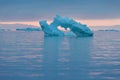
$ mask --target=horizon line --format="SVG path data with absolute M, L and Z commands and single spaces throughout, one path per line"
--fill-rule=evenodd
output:
M 94 20 L 95 19 L 82 20 L 74 19 L 74 20 L 83 24 L 86 24 L 88 26 L 113 26 L 120 25 L 120 19 L 106 19 L 100 20 L 102 19 Z M 40 24 L 39 26 L 39 21 L 2 21 L 4 22 L 0 21 L 0 24 L 22 24 L 29 25 L 38 26 L 39 28 Z M 49 23 L 50 23 L 53 21 L 51 20 L 46 21 Z

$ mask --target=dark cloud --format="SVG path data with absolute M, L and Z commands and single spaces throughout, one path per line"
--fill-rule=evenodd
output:
M 0 21 L 30 21 L 42 19 L 51 19 L 57 14 L 59 14 L 64 16 L 68 16 L 79 19 L 111 19 L 120 18 L 120 0 L 0 0 Z

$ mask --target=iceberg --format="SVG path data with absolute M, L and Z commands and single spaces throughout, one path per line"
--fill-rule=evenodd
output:
M 74 20 L 68 17 L 62 17 L 58 15 L 56 15 L 56 16 L 51 24 L 48 24 L 46 20 L 43 20 L 39 22 L 40 26 L 41 26 L 42 30 L 43 31 L 45 36 L 65 36 L 64 31 L 61 30 L 57 27 L 61 27 L 67 30 L 69 28 L 72 33 L 73 33 L 78 37 L 84 37 L 93 36 L 93 32 L 87 27 L 87 25 L 82 24 L 78 22 L 77 22 Z
M 16 31 L 41 31 L 41 28 L 17 28 Z

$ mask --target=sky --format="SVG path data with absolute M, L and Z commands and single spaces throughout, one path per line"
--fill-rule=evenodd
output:
M 63 16 L 67 16 L 72 18 L 78 21 L 80 21 L 91 26 L 95 26 L 106 25 L 106 26 L 113 25 L 120 25 L 120 0 L 0 0 L 0 23 L 19 23 L 19 22 L 22 23 L 22 22 L 28 24 L 38 25 L 38 21 L 41 20 L 47 20 L 51 21 L 55 15 L 59 14 L 59 15 Z

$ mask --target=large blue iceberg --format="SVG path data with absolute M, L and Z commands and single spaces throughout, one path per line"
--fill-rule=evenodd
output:
M 78 37 L 84 37 L 93 36 L 93 33 L 87 26 L 77 22 L 74 20 L 70 18 L 66 17 L 62 17 L 58 15 L 56 15 L 56 16 L 51 24 L 48 24 L 46 20 L 40 21 L 39 24 L 40 24 L 45 36 L 64 36 L 65 35 L 64 31 L 61 30 L 57 27 L 61 27 L 67 30 L 69 27 L 70 32 L 71 32 L 77 36 Z

